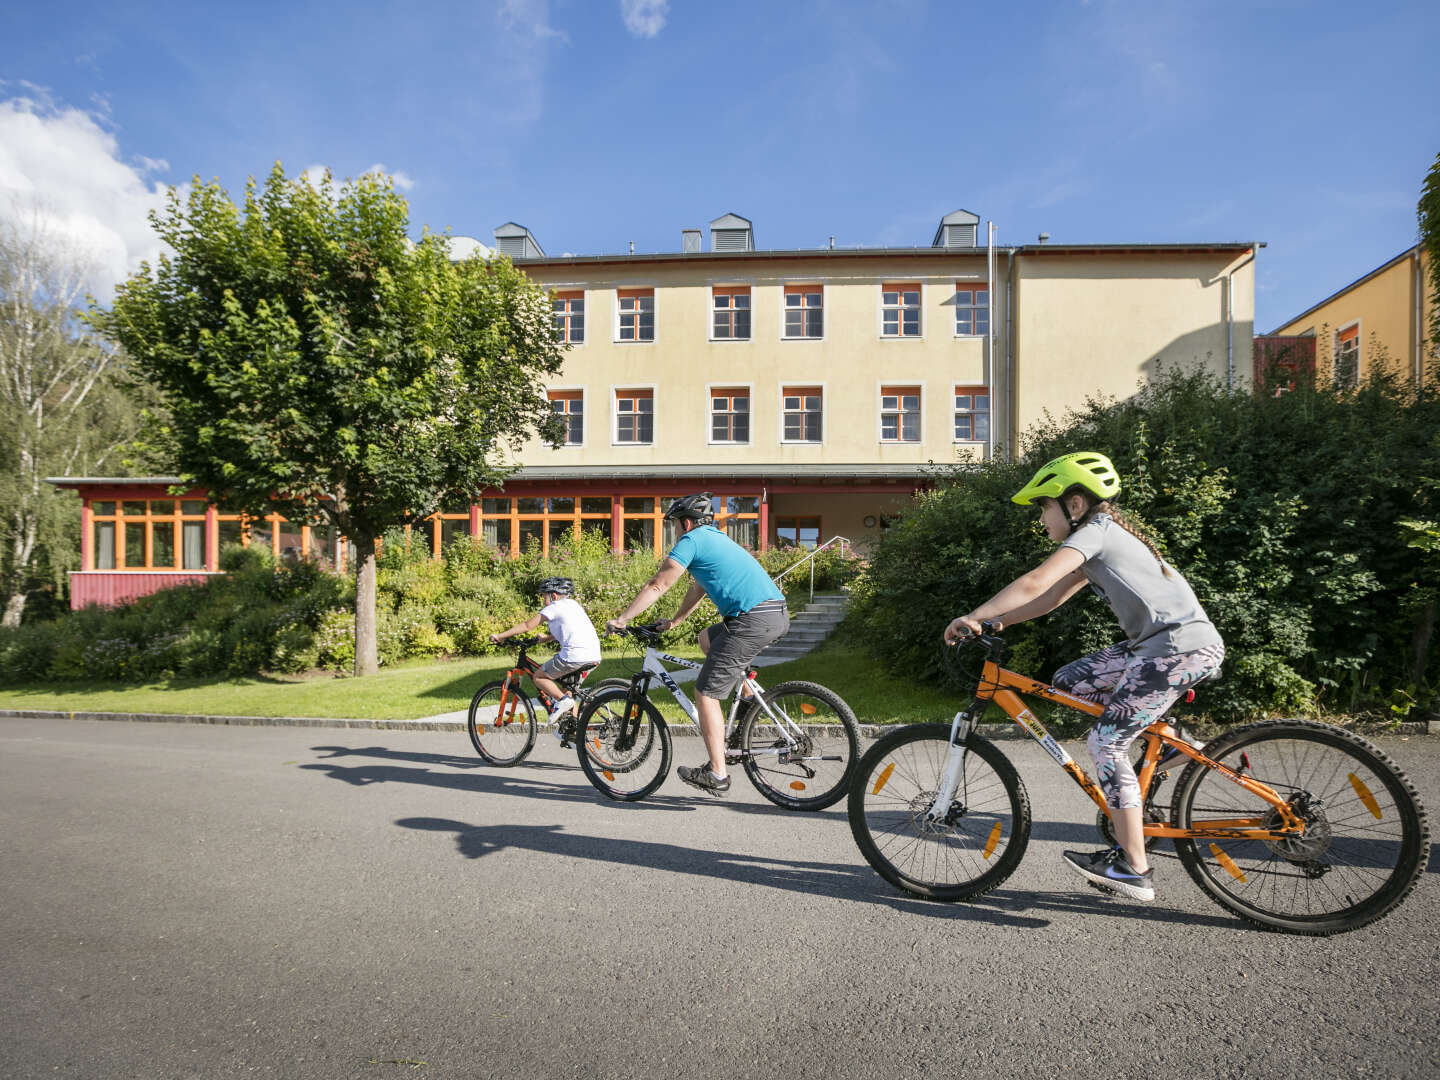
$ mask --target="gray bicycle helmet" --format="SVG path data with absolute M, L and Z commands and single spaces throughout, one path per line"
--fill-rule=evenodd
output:
M 552 577 L 544 580 L 540 585 L 537 591 L 541 594 L 555 593 L 563 597 L 574 596 L 574 580 L 567 577 Z
M 702 523 L 713 519 L 711 492 L 702 493 L 676 498 L 664 515 L 665 520 L 679 520 L 690 519 Z

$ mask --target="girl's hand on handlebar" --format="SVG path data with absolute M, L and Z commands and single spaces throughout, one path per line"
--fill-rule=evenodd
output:
M 503 639 L 497 634 L 492 633 L 489 637 L 489 642 L 492 644 L 500 644 Z
M 943 635 L 944 644 L 954 645 L 972 636 L 978 636 L 982 631 L 980 623 L 963 615 L 954 619 L 947 627 Z

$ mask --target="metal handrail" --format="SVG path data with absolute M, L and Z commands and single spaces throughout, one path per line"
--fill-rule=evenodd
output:
M 810 566 L 810 585 L 809 598 L 813 602 L 814 590 L 814 558 L 822 551 L 834 544 L 839 543 L 842 556 L 845 554 L 846 546 L 853 543 L 848 538 L 836 535 L 829 540 L 810 551 L 807 555 L 773 577 L 772 581 L 778 585 L 781 580 L 792 571 L 808 562 Z

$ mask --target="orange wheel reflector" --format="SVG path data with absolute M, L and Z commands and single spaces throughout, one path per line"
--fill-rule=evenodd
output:
M 1348 778 L 1350 783 L 1360 800 L 1374 818 L 1380 819 L 1382 815 L 1379 805 L 1368 787 L 1353 773 L 1349 773 Z
M 981 856 L 987 860 L 994 852 L 1002 833 L 1002 823 L 996 822 L 991 830 Z
M 872 789 L 872 794 L 878 794 L 888 781 L 892 774 L 895 768 L 895 764 L 892 760 L 882 771 Z
M 1242 883 L 1247 881 L 1246 876 L 1229 855 L 1222 850 L 1216 843 L 1210 843 L 1210 850 L 1213 856 L 1220 866 L 1226 870 L 1230 875 Z
M 797 780 L 790 782 L 790 789 L 797 791 L 802 791 L 806 790 L 806 786 L 804 782 Z
M 592 744 L 598 753 L 602 748 L 600 738 L 596 737 L 592 739 Z
M 801 703 L 800 710 L 804 715 L 814 715 L 817 711 L 817 707 L 811 704 L 805 703 Z
M 608 781 L 614 781 L 614 776 L 612 772 L 606 770 L 601 773 Z

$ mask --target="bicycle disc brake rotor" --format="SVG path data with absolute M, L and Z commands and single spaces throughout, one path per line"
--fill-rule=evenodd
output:
M 939 792 L 934 790 L 920 792 L 911 800 L 908 808 L 911 821 L 920 833 L 942 834 L 950 831 L 959 817 L 963 816 L 964 808 L 958 800 L 952 801 L 950 806 L 943 819 L 937 821 L 930 818 L 930 813 Z
M 1303 792 L 1291 800 L 1291 808 L 1304 823 L 1305 831 L 1302 836 L 1288 835 L 1264 840 L 1265 845 L 1275 854 L 1294 864 L 1314 863 L 1329 850 L 1332 840 L 1332 828 L 1324 813 L 1322 803 Z M 1265 821 L 1266 829 L 1281 829 L 1284 824 L 1279 811 L 1272 811 Z

